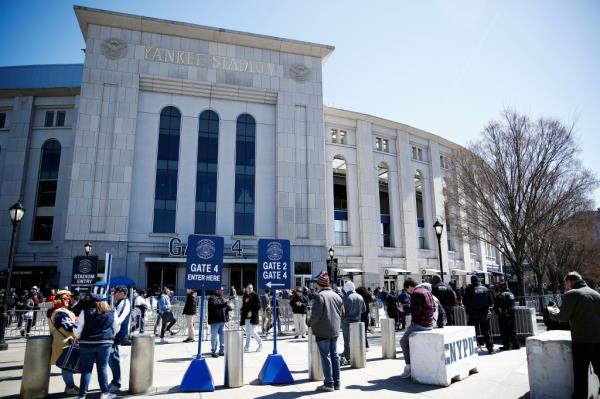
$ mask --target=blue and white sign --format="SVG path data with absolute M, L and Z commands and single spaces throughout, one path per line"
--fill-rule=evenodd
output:
M 213 290 L 222 286 L 222 277 L 224 246 L 224 241 L 223 237 L 195 235 L 188 236 L 187 253 L 187 262 L 185 288 L 198 289 L 204 288 L 209 290 Z
M 259 277 L 258 285 L 260 289 L 285 289 L 291 287 L 291 261 L 290 244 L 289 240 L 261 239 L 258 242 L 258 261 Z

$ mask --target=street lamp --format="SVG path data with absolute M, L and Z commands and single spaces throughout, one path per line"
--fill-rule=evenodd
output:
M 92 244 L 90 242 L 86 242 L 86 244 L 84 244 L 84 251 L 86 255 L 86 257 L 88 257 L 92 250 Z
M 332 281 L 332 287 L 334 282 L 335 284 L 335 278 L 337 277 L 337 273 L 336 269 L 334 272 L 334 264 L 333 259 L 334 261 L 334 255 L 335 251 L 331 246 L 328 251 L 329 255 L 330 268 L 332 275 L 331 277 Z
M 443 270 L 442 255 L 441 242 L 441 238 L 443 231 L 444 225 L 438 220 L 437 219 L 433 226 L 437 237 L 438 242 L 439 254 L 440 271 L 441 277 L 441 281 L 444 282 L 444 275 Z
M 7 305 L 7 301 L 10 289 L 11 278 L 14 259 L 15 245 L 17 228 L 23 217 L 25 209 L 19 201 L 9 208 L 9 214 L 12 225 L 12 233 L 9 252 L 7 272 L 5 292 L 1 305 L 0 314 L 0 350 L 8 350 L 8 345 L 5 340 L 5 330 L 8 320 Z

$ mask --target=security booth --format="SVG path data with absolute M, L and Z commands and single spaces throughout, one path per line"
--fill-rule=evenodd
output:
M 384 276 L 383 287 L 389 292 L 398 292 L 403 288 L 404 279 L 411 273 L 408 271 L 400 268 L 394 267 L 388 267 L 384 269 Z
M 421 282 L 423 283 L 428 282 L 426 283 L 431 283 L 432 277 L 435 275 L 440 275 L 440 271 L 441 270 L 437 269 L 426 268 L 421 270 L 421 275 L 422 280 Z M 447 272 L 444 272 L 444 281 L 448 282 L 447 277 Z
M 462 286 L 466 287 L 469 283 L 470 285 L 470 281 L 468 278 L 468 274 L 469 274 L 466 270 L 458 269 L 451 269 L 450 277 L 450 281 L 454 281 L 454 284 L 455 282 L 457 288 L 464 287 Z
M 346 267 L 340 267 L 338 270 L 338 277 L 342 285 L 340 286 L 343 287 L 343 281 L 348 280 L 352 281 L 358 287 L 362 282 L 362 277 L 355 278 L 357 276 L 361 276 L 364 274 L 362 270 L 358 268 Z

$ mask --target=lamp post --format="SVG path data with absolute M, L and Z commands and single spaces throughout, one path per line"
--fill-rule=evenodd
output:
M 335 252 L 333 248 L 331 246 L 328 251 L 329 257 L 330 271 L 331 269 L 332 274 L 331 279 L 332 277 L 332 287 L 334 283 L 338 283 L 335 280 L 337 276 L 337 270 L 334 270 L 334 261 L 333 263 L 334 258 L 334 254 Z
M 442 259 L 441 238 L 443 231 L 444 225 L 438 220 L 437 219 L 433 226 L 437 237 L 438 242 L 439 254 L 440 271 L 441 277 L 441 281 L 444 282 L 443 264 Z
M 92 244 L 90 242 L 86 242 L 86 244 L 84 244 L 84 251 L 86 255 L 86 257 L 88 257 L 92 250 Z
M 14 261 L 15 245 L 17 228 L 24 214 L 25 209 L 19 201 L 9 208 L 9 214 L 12 224 L 12 232 L 9 252 L 6 281 L 5 294 L 2 300 L 0 312 L 0 350 L 8 350 L 8 345 L 5 339 L 5 331 L 8 320 L 8 305 L 7 301 L 10 289 L 11 278 Z

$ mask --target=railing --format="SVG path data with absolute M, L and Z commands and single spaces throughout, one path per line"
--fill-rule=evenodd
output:
M 535 308 L 538 315 L 543 313 L 543 309 L 548 306 L 549 302 L 554 302 L 558 306 L 562 305 L 562 294 L 549 294 L 545 295 L 526 296 L 516 297 L 518 304 L 522 306 L 526 306 L 531 308 Z

